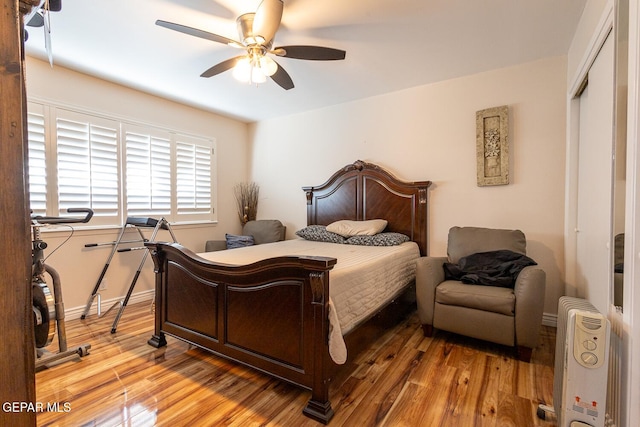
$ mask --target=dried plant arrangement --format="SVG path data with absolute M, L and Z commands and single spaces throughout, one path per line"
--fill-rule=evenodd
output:
M 240 221 L 243 226 L 249 221 L 256 220 L 259 194 L 259 186 L 253 182 L 243 182 L 235 185 L 234 192 L 237 204 L 237 208 Z

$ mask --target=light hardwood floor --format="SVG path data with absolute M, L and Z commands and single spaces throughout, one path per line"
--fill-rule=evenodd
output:
M 311 393 L 229 362 L 169 337 L 166 349 L 156 349 L 146 344 L 154 326 L 149 302 L 127 306 L 118 325 L 117 334 L 110 333 L 113 316 L 67 321 L 68 345 L 91 343 L 91 353 L 85 357 L 44 370 L 36 374 L 36 400 L 45 407 L 59 403 L 59 411 L 41 411 L 36 418 L 39 426 L 285 426 L 321 426 L 300 413 Z M 413 315 L 381 337 L 359 356 L 353 368 L 338 377 L 333 383 L 330 396 L 336 414 L 329 426 L 554 426 L 554 422 L 536 418 L 538 403 L 552 404 L 555 328 L 543 327 L 538 348 L 534 351 L 531 363 L 523 363 L 514 358 L 511 349 L 438 331 L 432 339 L 423 337 L 417 316 Z

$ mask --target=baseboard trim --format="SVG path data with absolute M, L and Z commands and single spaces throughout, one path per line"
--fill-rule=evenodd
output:
M 152 301 L 156 291 L 152 290 L 147 290 L 132 294 L 129 299 L 128 305 L 147 301 Z M 84 305 L 65 310 L 65 319 L 68 320 L 79 319 L 82 315 L 85 309 Z M 116 303 L 123 300 L 124 297 L 118 297 L 105 300 L 101 300 L 101 313 L 103 314 Z M 88 318 L 97 316 L 97 298 L 95 298 L 93 303 L 89 312 Z
M 543 325 L 553 327 L 557 327 L 557 314 L 543 313 L 543 317 L 542 322 Z

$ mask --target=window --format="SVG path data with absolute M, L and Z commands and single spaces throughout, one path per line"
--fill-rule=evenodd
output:
M 171 147 L 169 134 L 164 135 L 160 134 L 153 135 L 141 129 L 133 130 L 133 126 L 127 126 L 125 131 L 126 181 L 126 207 L 129 215 L 162 216 L 170 215 L 172 199 L 171 170 Z
M 196 141 L 185 137 L 180 137 L 176 143 L 176 158 L 177 196 L 177 210 L 179 214 L 199 214 L 209 212 L 212 208 L 211 197 L 210 197 L 212 185 L 210 177 L 212 172 L 210 159 L 211 153 L 211 148 L 201 142 Z
M 30 102 L 28 108 L 29 170 L 29 184 L 31 208 L 36 215 L 64 216 L 68 207 L 91 207 L 95 213 L 90 225 L 121 225 L 128 216 L 165 217 L 170 223 L 214 220 L 214 194 L 215 150 L 214 141 L 139 124 L 125 123 L 111 118 Z
M 32 105 L 30 103 L 27 117 L 28 127 L 28 137 L 29 165 L 28 172 L 30 199 L 30 207 L 34 214 L 41 215 L 46 215 L 47 211 L 46 200 L 47 202 L 47 175 L 45 133 L 45 126 L 44 107 L 38 104 Z
M 63 216 L 68 208 L 79 207 L 92 207 L 97 221 L 105 223 L 119 223 L 118 134 L 118 122 L 57 109 L 56 113 L 55 130 L 57 141 L 55 145 L 56 165 L 50 169 L 57 171 L 56 177 L 49 182 L 57 182 L 57 194 L 50 199 L 57 200 L 57 208 L 51 207 L 55 216 Z

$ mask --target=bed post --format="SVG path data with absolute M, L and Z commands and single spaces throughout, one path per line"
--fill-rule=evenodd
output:
M 155 243 L 145 243 L 151 253 L 154 264 L 155 284 L 154 310 L 162 310 L 162 286 L 164 266 L 165 256 L 164 252 Z M 162 316 L 156 313 L 154 317 L 154 333 L 148 341 L 148 344 L 156 348 L 160 348 L 166 346 L 167 342 L 164 334 L 161 330 L 162 326 Z
M 310 282 L 312 294 L 313 319 L 313 375 L 312 394 L 311 398 L 303 410 L 304 414 L 309 417 L 322 423 L 327 424 L 334 414 L 329 398 L 329 387 L 328 366 L 329 350 L 327 337 L 329 333 L 328 326 L 328 322 L 323 320 L 328 318 L 329 275 L 325 272 L 314 272 L 310 274 Z

